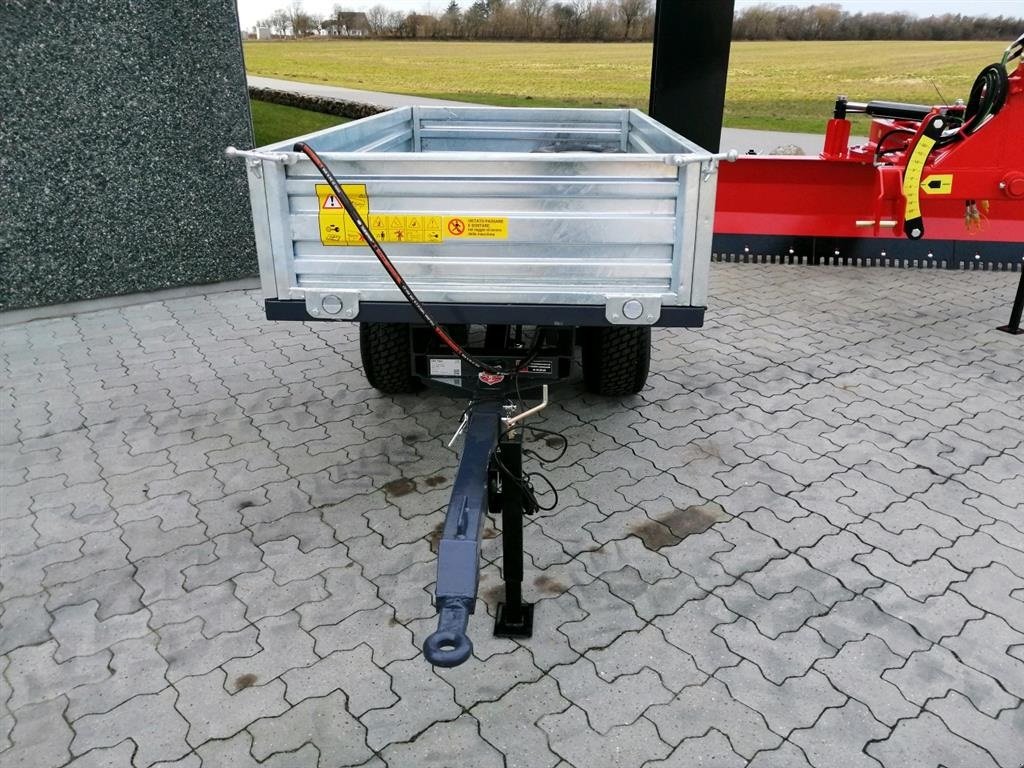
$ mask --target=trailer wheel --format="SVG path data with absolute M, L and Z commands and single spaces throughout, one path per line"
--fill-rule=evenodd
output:
M 606 396 L 621 396 L 639 393 L 646 384 L 650 364 L 651 330 L 649 326 L 613 326 L 581 329 L 582 365 L 585 389 L 590 392 Z
M 408 324 L 400 323 L 360 323 L 360 350 L 364 373 L 371 386 L 386 394 L 406 394 L 416 392 L 419 387 L 419 382 L 412 374 L 412 353 L 410 328 Z

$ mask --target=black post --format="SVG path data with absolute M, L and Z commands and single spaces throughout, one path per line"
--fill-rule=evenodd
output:
M 499 442 L 499 457 L 504 469 L 501 473 L 501 494 L 503 561 L 503 575 L 505 583 L 505 601 L 498 604 L 494 633 L 495 637 L 528 638 L 532 636 L 533 618 L 533 605 L 522 601 L 523 559 L 523 506 L 522 493 L 516 481 L 522 481 L 522 431 L 514 427 L 510 433 L 506 433 Z
M 718 152 L 720 144 L 734 8 L 734 0 L 658 0 L 656 12 L 649 112 L 652 117 L 709 151 Z
M 1007 325 L 998 327 L 997 330 L 1003 331 L 1015 335 L 1019 335 L 1024 333 L 1020 326 L 1021 325 L 1022 313 L 1024 313 L 1024 265 L 1021 266 L 1021 277 L 1011 311 L 1010 321 Z

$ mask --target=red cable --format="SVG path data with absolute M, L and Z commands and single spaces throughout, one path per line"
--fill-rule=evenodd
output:
M 294 151 L 301 152 L 308 157 L 330 186 L 361 235 L 400 291 L 417 313 L 441 341 L 457 356 L 477 369 L 495 375 L 506 376 L 511 373 L 479 361 L 463 349 L 430 315 L 389 258 L 358 212 L 334 175 L 317 153 L 307 143 L 299 142 L 294 145 Z

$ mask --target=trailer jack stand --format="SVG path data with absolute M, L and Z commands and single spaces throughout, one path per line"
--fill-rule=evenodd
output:
M 463 663 L 472 655 L 473 645 L 467 634 L 469 617 L 475 610 L 478 586 L 481 535 L 487 511 L 502 513 L 504 601 L 498 605 L 493 635 L 505 638 L 528 638 L 532 636 L 534 605 L 522 601 L 523 561 L 523 526 L 526 486 L 522 469 L 523 455 L 523 430 L 518 422 L 546 405 L 546 386 L 542 405 L 516 417 L 507 415 L 509 408 L 502 399 L 477 400 L 473 403 L 464 422 L 465 441 L 439 545 L 435 602 L 439 614 L 438 629 L 424 642 L 424 655 L 431 664 L 450 668 Z
M 503 575 L 505 583 L 505 601 L 498 604 L 494 629 L 494 636 L 502 638 L 528 638 L 532 636 L 533 626 L 533 605 L 522 601 L 523 559 L 523 520 L 524 508 L 520 484 L 522 480 L 522 430 L 514 426 L 502 435 L 498 448 L 501 464 L 509 476 L 502 478 L 499 494 L 502 515 Z

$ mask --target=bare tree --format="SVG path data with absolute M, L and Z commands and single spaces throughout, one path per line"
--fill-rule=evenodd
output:
M 282 9 L 278 9 L 272 13 L 270 17 L 262 23 L 270 28 L 272 34 L 283 36 L 289 34 L 290 28 L 290 22 L 288 14 Z
M 366 11 L 367 25 L 371 34 L 375 36 L 384 36 L 388 28 L 390 11 L 384 5 L 376 5 Z
M 532 38 L 540 25 L 540 21 L 543 17 L 545 12 L 548 0 L 517 0 L 517 4 L 516 9 L 520 19 L 524 36 L 528 39 Z
M 462 16 L 460 8 L 456 0 L 451 0 L 438 25 L 437 26 L 442 30 L 444 35 L 450 37 L 462 37 Z
M 649 0 L 617 0 L 616 5 L 616 13 L 623 23 L 624 27 L 624 39 L 628 39 L 635 25 L 645 17 L 650 11 L 650 4 Z
M 304 11 L 302 0 L 292 0 L 286 12 L 291 30 L 291 34 L 295 37 L 300 37 L 307 36 L 314 33 L 319 25 L 319 19 L 315 16 Z
M 557 2 L 551 9 L 550 13 L 556 36 L 559 40 L 576 40 L 580 37 L 583 14 L 576 3 Z

